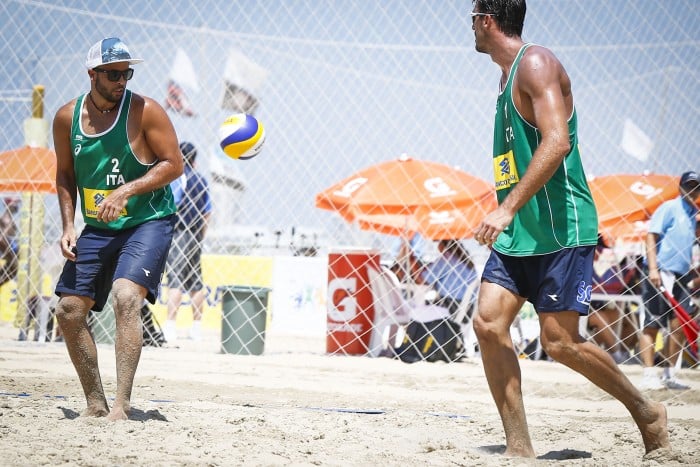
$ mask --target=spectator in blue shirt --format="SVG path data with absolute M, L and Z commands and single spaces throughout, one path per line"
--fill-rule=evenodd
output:
M 692 248 L 696 240 L 696 230 L 698 209 L 695 201 L 700 193 L 700 174 L 691 170 L 680 177 L 680 196 L 661 205 L 652 215 L 646 240 L 648 275 L 643 295 L 646 313 L 644 327 L 640 342 L 640 356 L 645 370 L 641 385 L 642 389 L 690 389 L 673 375 L 674 364 L 679 355 L 683 334 L 669 305 L 659 290 L 663 286 L 687 311 L 691 312 L 692 301 L 688 290 L 686 277 L 691 270 Z M 663 377 L 659 379 L 654 369 L 654 347 L 658 331 L 662 327 L 668 329 L 670 333 L 667 344 L 664 348 Z
M 476 288 L 472 287 L 469 293 L 469 286 L 477 281 L 477 274 L 472 260 L 469 253 L 458 240 L 439 240 L 438 249 L 441 254 L 434 262 L 426 266 L 422 275 L 424 283 L 431 285 L 437 293 L 437 298 L 434 303 L 448 309 L 452 318 L 456 314 L 467 293 L 471 294 L 469 298 L 470 302 L 475 298 Z M 465 319 L 471 317 L 469 311 Z
M 202 245 L 207 228 L 212 208 L 207 180 L 195 169 L 197 150 L 191 142 L 181 142 L 180 149 L 185 160 L 184 174 L 170 185 L 172 189 L 178 209 L 174 236 L 168 259 L 168 315 L 164 328 L 165 340 L 172 343 L 177 339 L 176 324 L 176 317 L 181 304 L 183 293 L 189 293 L 193 314 L 193 323 L 188 337 L 194 340 L 201 340 L 201 322 L 204 300 L 206 295 L 203 282 L 201 264 Z

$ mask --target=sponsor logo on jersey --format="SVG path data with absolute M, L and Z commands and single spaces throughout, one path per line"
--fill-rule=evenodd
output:
M 493 158 L 495 181 L 495 186 L 496 190 L 506 189 L 519 182 L 519 177 L 515 163 L 513 151 L 511 150 L 504 154 L 496 156 Z
M 102 202 L 113 190 L 83 188 L 83 195 L 85 210 L 84 216 L 92 218 L 96 218 L 99 210 L 99 207 Z M 120 217 L 127 215 L 127 211 L 124 207 L 120 213 Z

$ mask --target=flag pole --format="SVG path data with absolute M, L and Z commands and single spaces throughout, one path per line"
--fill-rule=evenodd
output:
M 29 298 L 35 295 L 42 296 L 41 275 L 39 259 L 43 244 L 44 203 L 41 193 L 25 192 L 22 195 L 20 223 L 17 279 L 17 311 L 15 317 L 15 325 L 22 328 L 27 322 L 26 318 L 29 311 Z M 44 117 L 44 85 L 34 85 L 32 92 L 32 102 L 31 117 L 24 120 L 24 133 L 26 146 L 48 148 L 49 123 Z
M 663 133 L 662 132 L 666 118 L 668 94 L 670 83 L 670 72 L 679 69 L 676 67 L 666 67 L 663 71 L 663 88 L 661 98 L 661 106 L 656 132 L 656 148 L 659 148 L 660 139 Z M 661 160 L 657 157 L 654 157 L 653 168 L 653 172 L 659 173 L 660 168 L 659 164 Z M 663 152 L 657 150 L 657 155 Z

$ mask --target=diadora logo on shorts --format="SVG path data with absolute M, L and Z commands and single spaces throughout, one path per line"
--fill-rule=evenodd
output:
M 552 301 L 557 302 L 558 300 L 558 295 L 554 294 L 549 294 L 547 295 Z
M 514 161 L 513 150 L 493 158 L 493 167 L 495 178 L 495 186 L 497 190 L 508 188 L 519 181 L 519 176 L 517 172 L 517 168 Z
M 142 268 L 143 271 L 146 276 L 146 277 L 150 277 L 150 272 L 151 274 L 150 270 L 148 270 L 144 268 Z
M 577 302 L 581 303 L 585 305 L 589 305 L 591 300 L 592 289 L 592 285 L 587 285 L 585 281 L 581 281 L 578 286 L 577 293 L 577 299 L 576 297 Z

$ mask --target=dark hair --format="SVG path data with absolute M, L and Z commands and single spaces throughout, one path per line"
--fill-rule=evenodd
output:
M 181 152 L 185 160 L 190 163 L 194 162 L 197 156 L 197 151 L 194 145 L 190 142 L 182 141 L 179 146 Z
M 473 5 L 479 12 L 492 14 L 501 31 L 506 35 L 510 37 L 521 37 L 526 13 L 526 0 L 473 0 Z
M 448 253 L 457 258 L 459 262 L 464 264 L 470 267 L 474 267 L 473 262 L 469 253 L 467 249 L 462 245 L 461 241 L 457 240 L 449 239 L 439 240 L 439 246 L 443 248 L 445 253 Z

